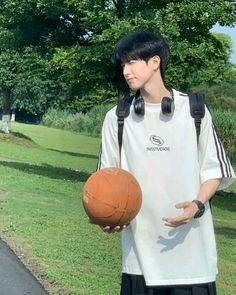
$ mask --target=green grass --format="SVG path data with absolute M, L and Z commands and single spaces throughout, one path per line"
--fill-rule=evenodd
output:
M 0 229 L 3 235 L 33 261 L 32 265 L 43 279 L 49 282 L 51 294 L 82 295 L 119 295 L 121 264 L 121 254 L 120 235 L 106 235 L 97 226 L 89 225 L 81 201 L 82 188 L 85 181 L 96 168 L 97 156 L 99 149 L 99 139 L 84 136 L 71 132 L 39 126 L 13 123 L 14 135 L 0 135 Z M 230 191 L 221 193 L 213 199 L 213 208 L 219 257 L 219 272 L 218 285 L 219 295 L 232 295 L 236 293 L 235 241 L 236 221 L 236 199 L 232 191 L 236 192 L 236 183 Z
M 218 254 L 219 258 L 219 263 L 218 290 L 220 295 L 231 295 L 236 294 L 236 233 L 236 197 L 235 193 L 228 191 L 230 192 L 219 192 L 213 200 L 213 212 Z M 231 191 L 235 191 L 235 184 L 231 187 Z
M 90 225 L 84 212 L 81 201 L 82 188 L 85 181 L 96 168 L 98 151 L 100 143 L 98 139 L 83 136 L 67 131 L 62 131 L 41 126 L 14 124 L 13 129 L 17 136 L 9 135 L 2 135 L 0 147 L 0 172 L 2 176 L 0 180 L 0 225 L 1 231 L 9 238 L 14 237 L 14 241 L 27 251 L 27 255 L 40 264 L 40 275 L 52 283 L 51 293 L 58 294 L 58 286 L 64 289 L 64 294 L 117 294 L 120 281 L 120 240 L 118 235 L 106 235 L 96 226 Z M 19 134 L 24 134 L 24 140 L 18 140 Z

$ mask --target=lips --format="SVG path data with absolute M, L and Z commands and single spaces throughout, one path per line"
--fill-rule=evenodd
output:
M 127 81 L 128 84 L 132 83 L 133 79 L 134 81 L 134 78 L 131 78 L 127 79 Z

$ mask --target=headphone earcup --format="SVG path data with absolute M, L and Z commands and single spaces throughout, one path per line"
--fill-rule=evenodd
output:
M 169 115 L 174 112 L 174 102 L 173 98 L 169 97 L 163 97 L 161 104 L 161 110 L 164 115 Z M 137 115 L 144 116 L 145 112 L 145 105 L 143 97 L 139 94 L 141 93 L 137 93 L 135 97 L 134 104 L 134 110 Z
M 167 97 L 163 97 L 161 104 L 162 113 L 165 115 L 169 115 L 174 112 L 174 102 L 173 98 Z
M 134 105 L 134 110 L 137 115 L 144 116 L 145 112 L 145 105 L 144 100 L 142 96 L 137 96 L 139 97 L 135 98 Z

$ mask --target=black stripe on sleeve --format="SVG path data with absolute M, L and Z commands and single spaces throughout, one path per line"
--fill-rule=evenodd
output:
M 228 162 L 229 173 L 230 177 L 233 177 L 231 167 L 228 156 L 226 156 L 227 164 Z
M 230 167 L 230 164 L 228 159 L 225 153 L 224 148 L 218 136 L 217 135 L 216 131 L 213 124 L 213 132 L 216 146 L 217 150 L 217 155 L 221 168 L 222 176 L 225 177 L 231 177 L 232 175 Z
M 227 177 L 228 177 L 232 176 L 230 174 L 230 166 L 228 164 L 227 157 L 225 153 L 224 148 L 220 139 L 219 138 L 219 142 L 221 149 L 222 156 L 224 160 L 226 172 Z
M 214 126 L 212 126 L 213 128 L 213 132 L 215 144 L 217 152 L 217 157 L 220 164 L 221 171 L 222 177 L 225 177 L 224 173 L 223 168 L 222 160 L 220 159 L 220 155 L 218 143 L 217 136 L 215 131 Z

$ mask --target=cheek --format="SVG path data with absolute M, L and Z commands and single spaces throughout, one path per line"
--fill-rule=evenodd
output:
M 143 80 L 147 80 L 145 79 L 149 78 L 150 74 L 150 71 L 146 68 L 140 68 L 138 72 L 136 73 L 138 73 L 138 77 Z

